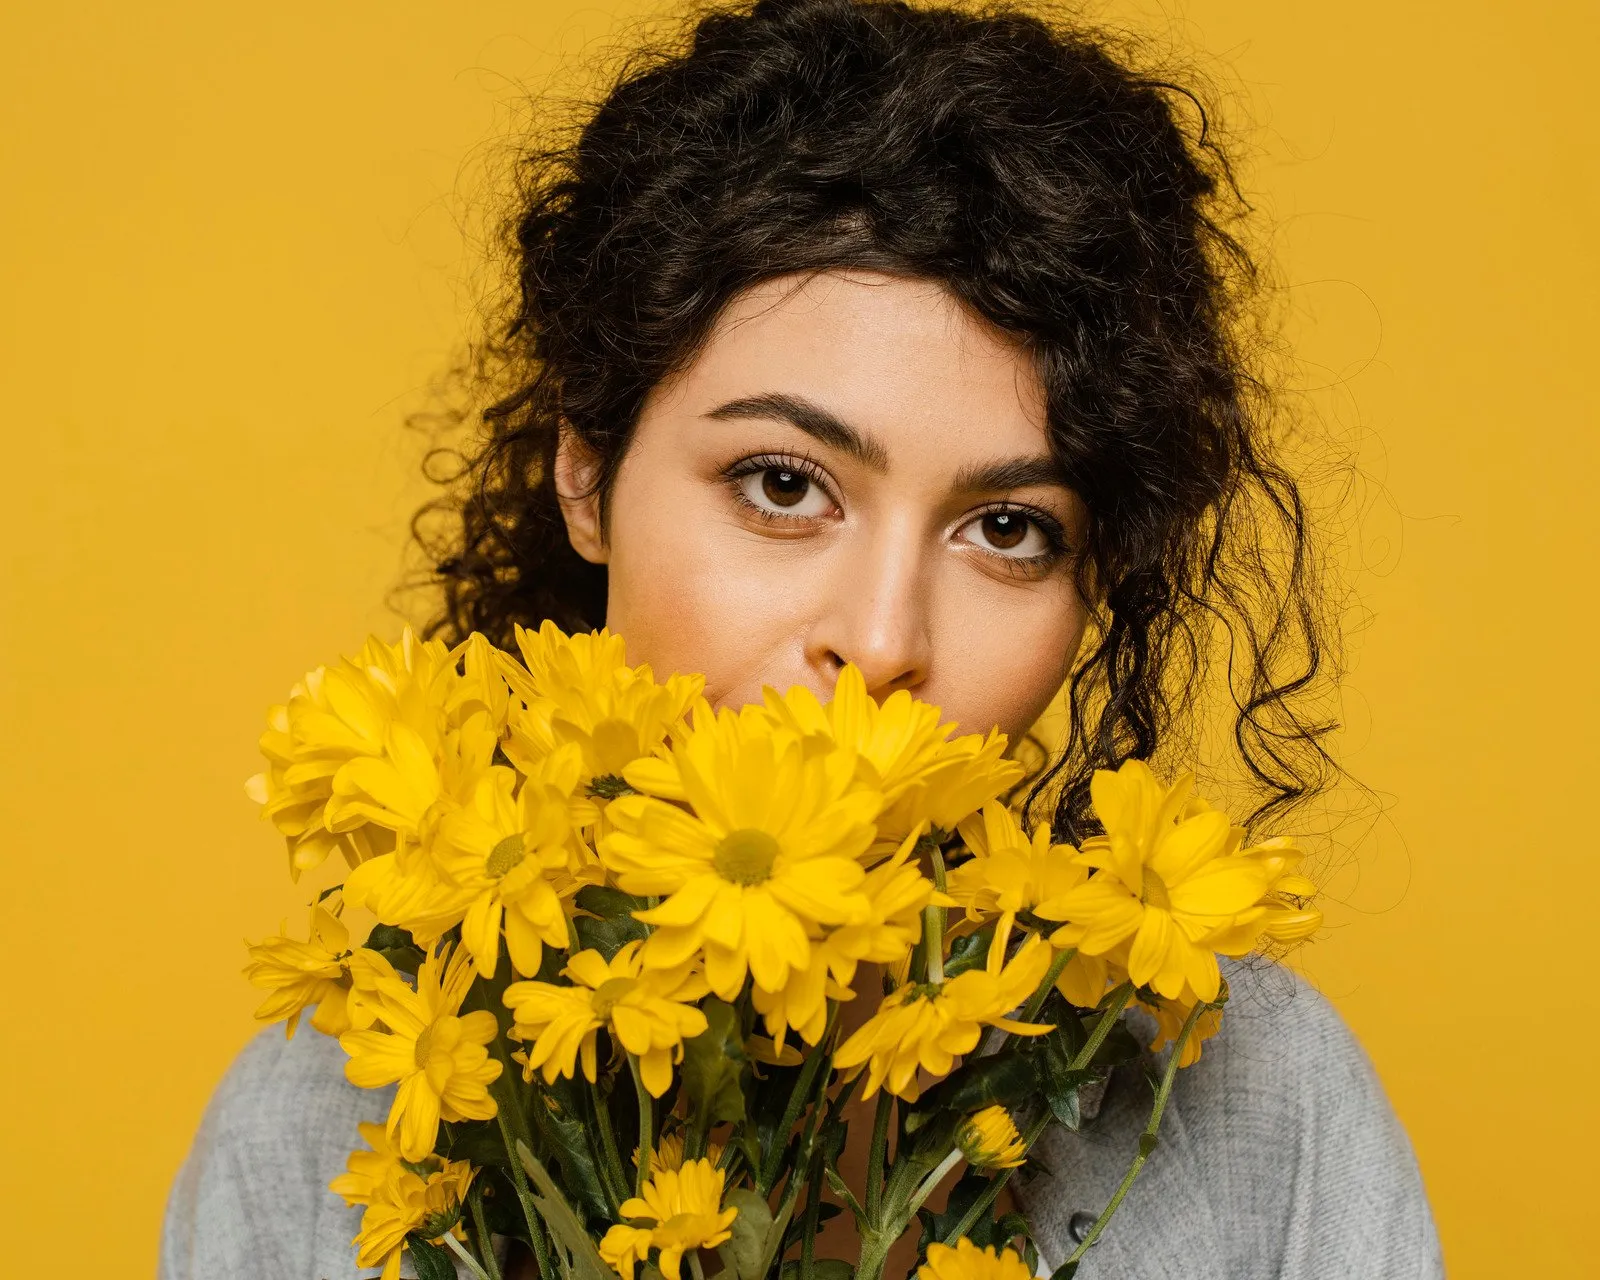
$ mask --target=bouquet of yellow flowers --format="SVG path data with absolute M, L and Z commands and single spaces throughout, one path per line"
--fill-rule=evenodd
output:
M 918 1225 L 923 1280 L 1032 1277 L 1038 1256 L 1021 1215 L 997 1215 L 996 1197 L 1049 1124 L 1080 1125 L 1080 1093 L 1139 1050 L 1122 1019 L 1134 1004 L 1154 1015 L 1158 1049 L 1172 1042 L 1147 1129 L 1121 1188 L 1057 1276 L 1070 1277 L 1151 1151 L 1175 1074 L 1217 1029 L 1227 992 L 1216 959 L 1307 936 L 1321 922 L 1288 840 L 1253 845 L 1183 779 L 1169 787 L 1138 760 L 1094 776 L 1092 798 L 1103 833 L 1077 847 L 1025 832 L 1003 799 L 1024 777 L 1000 733 L 954 737 L 937 709 L 899 691 L 878 704 L 850 666 L 827 704 L 799 687 L 734 712 L 707 704 L 702 679 L 627 665 L 622 637 L 604 631 L 568 636 L 549 623 L 517 634 L 518 657 L 474 634 L 456 648 L 406 635 L 309 674 L 271 714 L 260 744 L 269 766 L 247 786 L 286 841 L 292 877 L 340 855 L 349 872 L 312 905 L 307 939 L 276 936 L 250 948 L 249 979 L 268 993 L 256 1016 L 338 1037 L 354 1085 L 394 1089 L 386 1122 L 360 1125 L 364 1144 L 330 1188 L 362 1212 L 356 1261 L 397 1278 L 403 1251 L 422 1280 L 459 1274 L 500 1280 L 492 1235 L 524 1240 L 545 1278 L 703 1277 L 709 1264 L 731 1280 L 881 1277 L 891 1244 Z M 838 1171 L 848 1100 L 877 1098 L 865 1186 L 849 1186 Z M 854 1215 L 861 1253 L 848 1261 L 814 1256 L 820 1223 L 840 1211 Z M 353 908 L 377 921 L 357 946 L 345 921 Z M 942 1212 L 924 1203 L 963 1164 Z M 868 1016 L 841 1016 L 858 999 Z

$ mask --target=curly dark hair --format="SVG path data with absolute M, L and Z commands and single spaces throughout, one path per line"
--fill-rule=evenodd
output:
M 1326 786 L 1334 770 L 1320 717 L 1335 652 L 1302 492 L 1282 459 L 1273 400 L 1248 336 L 1259 273 L 1237 229 L 1248 209 L 1196 93 L 1136 67 L 1107 33 L 1012 6 L 916 8 L 896 0 L 767 0 L 703 11 L 669 44 L 636 52 L 574 132 L 522 151 L 505 247 L 515 261 L 515 289 L 466 371 L 481 393 L 469 443 L 433 454 L 457 460 L 414 526 L 444 601 L 428 632 L 456 639 L 475 629 L 504 646 L 515 623 L 586 629 L 604 624 L 607 572 L 570 548 L 555 496 L 551 463 L 562 423 L 599 457 L 602 496 L 615 474 L 648 391 L 691 361 L 729 299 L 765 277 L 859 267 L 932 279 L 1026 346 L 1046 389 L 1050 442 L 1091 517 L 1080 574 L 1095 620 L 1071 678 L 1066 751 L 1036 770 L 1029 808 L 1048 803 L 1057 837 L 1077 840 L 1093 828 L 1087 796 L 1093 769 L 1192 750 L 1182 740 L 1206 685 L 1222 684 L 1234 723 L 1228 751 L 1253 793 L 1252 828 Z

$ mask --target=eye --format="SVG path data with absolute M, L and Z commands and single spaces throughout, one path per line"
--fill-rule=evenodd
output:
M 736 491 L 742 501 L 766 516 L 805 519 L 827 516 L 834 508 L 834 503 L 825 489 L 805 468 L 793 462 L 752 459 L 747 465 L 748 469 L 733 477 Z
M 1053 557 L 1060 552 L 1060 537 L 1038 517 L 1018 509 L 1008 508 L 981 513 L 961 527 L 957 536 L 984 551 L 1010 559 L 1040 561 Z

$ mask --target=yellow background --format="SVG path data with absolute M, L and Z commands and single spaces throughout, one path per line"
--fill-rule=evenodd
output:
M 163 1198 L 212 1086 L 253 1028 L 240 943 L 301 914 L 275 839 L 242 794 L 263 712 L 303 670 L 398 624 L 382 603 L 400 570 L 419 442 L 398 425 L 468 326 L 473 294 L 472 199 L 513 122 L 519 83 L 538 86 L 643 10 L 619 0 L 500 3 L 64 3 L 14 8 L 1 46 L 0 350 L 5 361 L 0 779 L 6 996 L 0 1014 L 0 1174 L 8 1274 L 135 1275 L 151 1271 Z M 1333 927 L 1305 961 L 1366 1044 L 1418 1149 L 1454 1276 L 1579 1275 L 1592 1253 L 1598 1004 L 1594 979 L 1595 569 L 1596 112 L 1588 89 L 1599 28 L 1592 1 L 1145 1 L 1110 11 L 1195 55 L 1258 122 L 1248 179 L 1276 228 L 1294 326 L 1318 412 L 1361 453 L 1367 506 L 1351 540 L 1369 618 L 1352 643 L 1345 758 L 1390 806 L 1336 883 Z

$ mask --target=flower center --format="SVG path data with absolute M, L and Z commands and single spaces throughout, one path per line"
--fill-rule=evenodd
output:
M 615 1004 L 629 993 L 635 984 L 635 979 L 627 977 L 616 977 L 608 980 L 595 990 L 590 1001 L 592 1010 L 598 1019 L 609 1020 L 611 1012 Z
M 1163 880 L 1147 865 L 1143 870 L 1141 899 L 1146 905 L 1170 912 L 1171 903 L 1167 888 Z
M 485 874 L 499 880 L 524 861 L 526 854 L 526 848 L 523 834 L 518 832 L 501 839 L 492 849 L 485 863 Z
M 733 831 L 721 840 L 716 849 L 712 861 L 715 869 L 725 880 L 745 886 L 759 885 L 770 879 L 775 861 L 780 851 L 778 841 L 766 831 L 746 828 Z

